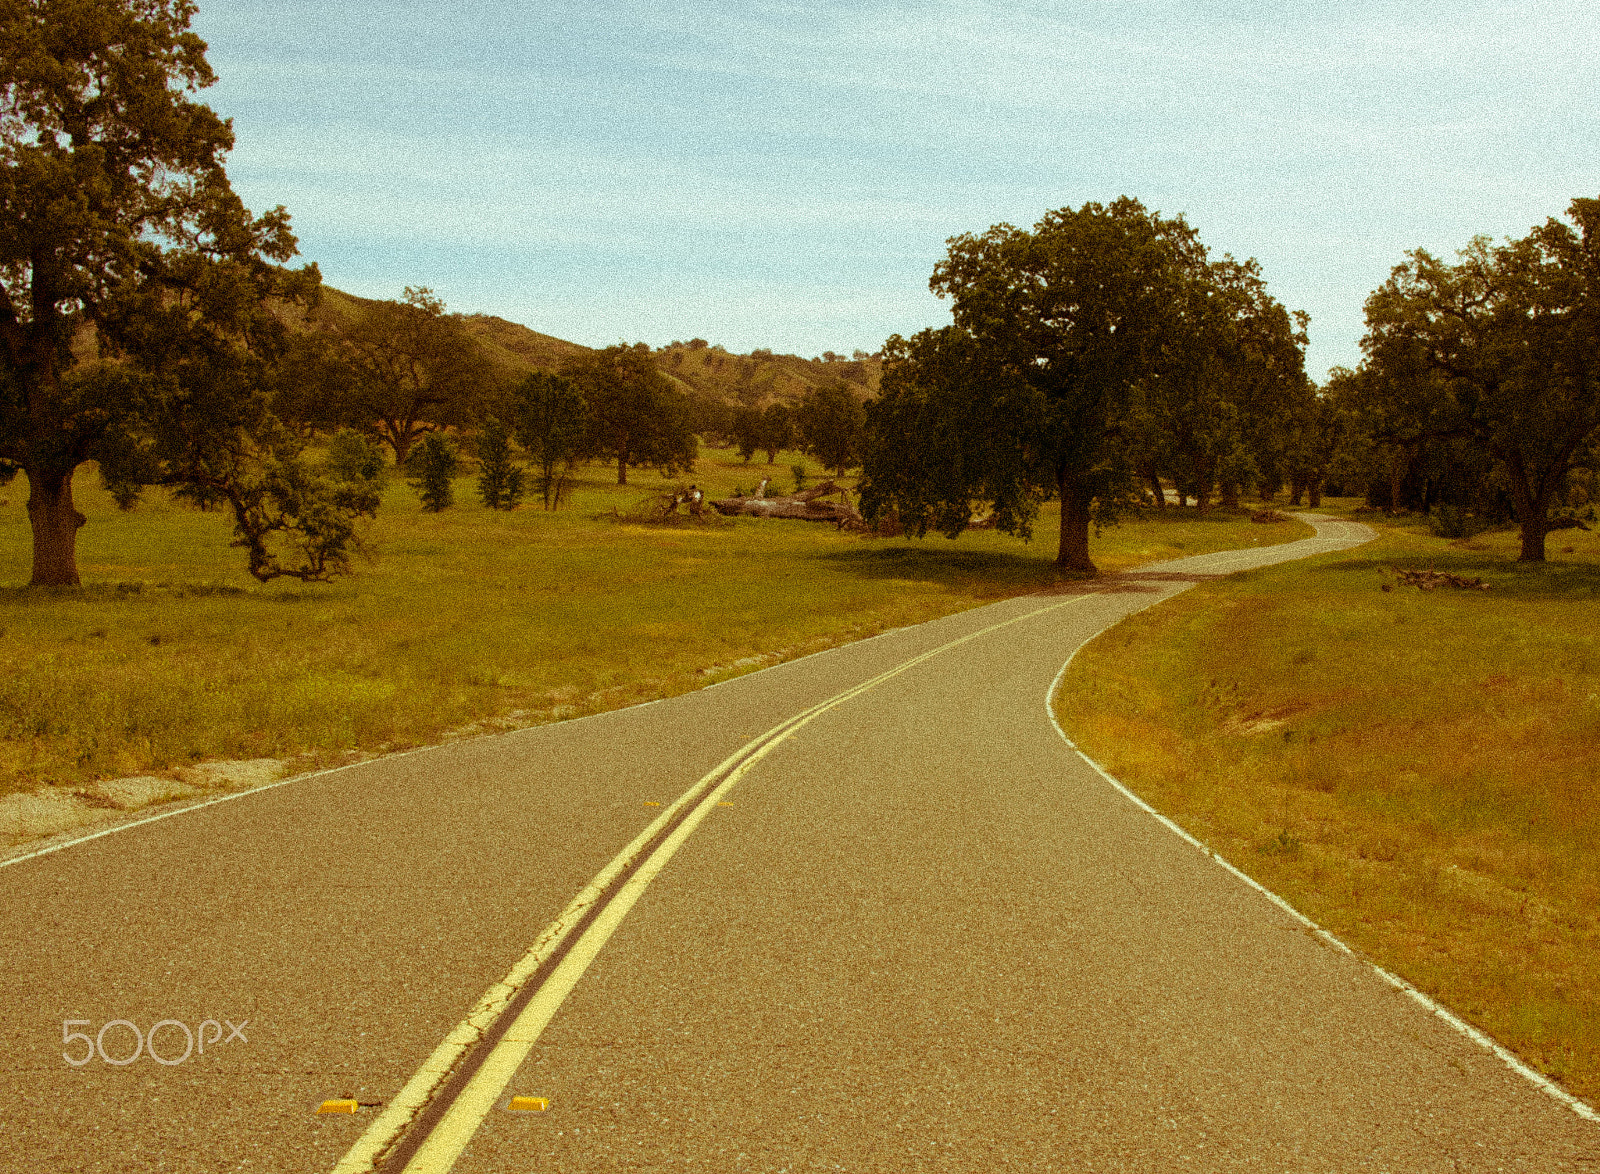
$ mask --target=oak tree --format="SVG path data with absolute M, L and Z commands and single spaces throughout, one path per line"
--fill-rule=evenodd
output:
M 370 489 L 320 476 L 300 460 L 300 443 L 269 410 L 274 374 L 286 341 L 283 322 L 266 308 L 313 301 L 319 281 L 315 266 L 285 270 L 297 247 L 283 208 L 253 218 L 232 191 L 222 161 L 233 142 L 231 126 L 192 96 L 215 80 L 201 39 L 188 29 L 196 7 L 188 0 L 9 0 L 0 9 L 0 475 L 26 475 L 35 585 L 78 584 L 75 541 L 85 517 L 74 505 L 71 486 L 78 467 L 96 460 L 122 503 L 132 504 L 142 484 L 174 485 L 204 505 L 229 505 L 253 575 L 323 579 L 345 567 L 356 518 L 377 508 Z
M 886 349 L 884 383 L 899 402 L 874 409 L 864 499 L 876 511 L 930 509 L 953 525 L 965 523 L 961 486 L 994 504 L 997 526 L 1023 532 L 1041 498 L 1053 492 L 1062 501 L 1057 563 L 1064 570 L 1095 573 L 1087 548 L 1090 525 L 1111 519 L 1132 496 L 1132 407 L 1136 389 L 1156 368 L 1186 269 L 1203 261 L 1203 250 L 1183 218 L 1162 218 L 1125 196 L 1107 206 L 1096 203 L 1049 212 L 1028 232 L 1007 224 L 953 238 L 929 285 L 938 296 L 951 298 L 955 333 L 928 332 Z M 900 458 L 940 477 L 937 492 L 923 495 L 887 463 Z M 911 427 L 911 420 L 964 460 L 954 465 L 941 465 Z M 956 421 L 967 421 L 982 437 L 958 444 Z M 1007 404 L 1011 416 L 968 408 L 992 402 Z
M 487 362 L 458 315 L 446 314 L 444 303 L 428 287 L 405 287 L 403 300 L 363 302 L 353 321 L 329 324 L 338 355 L 348 372 L 337 399 L 342 423 L 373 430 L 391 447 L 397 465 L 403 465 L 417 439 L 436 428 L 468 424 L 478 413 L 494 379 Z
M 1487 237 L 1477 237 L 1452 265 L 1418 248 L 1366 303 L 1368 333 L 1363 342 L 1370 366 L 1404 386 L 1425 386 L 1431 399 L 1444 401 L 1442 412 L 1492 458 L 1507 487 L 1520 532 L 1519 561 L 1543 561 L 1552 508 L 1560 503 L 1574 469 L 1596 463 L 1595 446 L 1600 433 L 1600 199 L 1577 199 L 1568 208 L 1572 223 L 1552 218 L 1523 237 L 1495 247 Z
M 675 391 L 655 365 L 648 344 L 618 344 L 585 356 L 564 372 L 583 396 L 588 410 L 586 447 L 589 454 L 617 462 L 617 484 L 626 484 L 628 467 L 656 466 L 669 475 L 693 467 L 697 454 L 697 441 L 691 427 L 685 396 Z
M 805 451 L 817 457 L 825 468 L 839 475 L 858 463 L 863 419 L 862 405 L 846 381 L 838 378 L 814 389 L 804 396 L 794 412 L 794 428 Z M 777 423 L 764 417 L 762 426 L 775 428 Z M 769 463 L 775 458 L 775 450 L 770 450 Z

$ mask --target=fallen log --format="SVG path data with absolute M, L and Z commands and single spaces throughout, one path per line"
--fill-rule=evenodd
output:
M 795 500 L 804 501 L 810 501 L 820 497 L 845 493 L 844 488 L 829 480 L 821 484 L 805 490 L 801 490 L 792 495 Z
M 829 487 L 819 487 L 801 494 L 778 498 L 737 497 L 712 501 L 712 506 L 722 515 L 830 522 L 848 529 L 866 528 L 865 519 L 852 507 L 845 503 L 819 500 L 824 492 L 839 492 L 837 486 Z

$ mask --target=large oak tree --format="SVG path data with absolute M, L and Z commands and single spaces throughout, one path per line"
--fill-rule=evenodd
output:
M 1129 408 L 1136 386 L 1153 372 L 1187 269 L 1203 262 L 1203 248 L 1183 217 L 1163 218 L 1127 196 L 1106 205 L 1095 203 L 1048 212 L 1029 233 L 1003 223 L 982 234 L 952 238 L 947 257 L 936 265 L 930 286 L 937 295 L 951 298 L 954 321 L 999 365 L 1037 390 L 1043 402 L 1031 443 L 1061 502 L 1058 566 L 1064 570 L 1095 573 L 1088 551 L 1089 529 L 1097 516 L 1110 516 L 1129 493 Z
M 283 208 L 252 218 L 231 190 L 222 161 L 233 140 L 230 125 L 191 95 L 214 81 L 202 41 L 187 28 L 196 8 L 187 0 L 5 0 L 0 5 L 0 475 L 26 475 L 35 585 L 76 585 L 75 536 L 85 520 L 72 501 L 73 473 L 95 460 L 125 502 L 145 483 L 177 484 L 203 503 L 230 505 L 254 575 L 322 578 L 343 567 L 355 516 L 375 508 L 370 492 L 318 478 L 298 462 L 298 444 L 268 410 L 273 372 L 284 343 L 283 323 L 264 307 L 311 299 L 319 282 L 314 265 L 293 273 L 280 267 L 297 251 Z
M 1091 524 L 1111 518 L 1131 496 L 1133 407 L 1137 388 L 1155 372 L 1188 271 L 1204 262 L 1204 250 L 1183 218 L 1164 218 L 1125 196 L 1106 206 L 1096 203 L 1049 212 L 1028 232 L 1007 224 L 953 238 L 929 285 L 938 296 L 952 298 L 955 333 L 927 332 L 908 343 L 898 339 L 885 355 L 884 404 L 875 410 L 862 498 L 871 510 L 922 513 L 960 526 L 968 515 L 960 498 L 987 499 L 996 506 L 997 526 L 1025 528 L 1039 496 L 1053 491 L 1061 502 L 1058 568 L 1094 573 L 1087 546 Z M 917 468 L 940 474 L 932 496 L 913 488 L 906 475 Z M 922 446 L 925 437 L 936 436 L 958 464 L 942 463 Z M 943 420 L 966 418 L 982 434 L 963 441 Z M 1004 400 L 1012 414 L 968 410 L 968 404 Z M 905 431 L 921 418 L 923 434 Z
M 1507 487 L 1520 531 L 1520 561 L 1543 561 L 1552 508 L 1560 502 L 1573 469 L 1595 463 L 1594 447 L 1600 435 L 1600 199 L 1576 199 L 1569 208 L 1570 223 L 1552 218 L 1523 238 L 1495 247 L 1487 237 L 1476 238 L 1452 265 L 1418 248 L 1367 301 L 1365 347 L 1372 379 L 1386 382 L 1397 400 L 1409 388 L 1426 405 L 1427 422 L 1438 432 L 1469 436 L 1494 462 Z M 1389 413 L 1410 424 L 1418 411 Z

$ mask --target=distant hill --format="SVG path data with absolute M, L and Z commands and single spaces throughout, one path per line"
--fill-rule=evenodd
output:
M 461 316 L 463 324 L 493 358 L 508 366 L 519 366 L 542 370 L 555 370 L 574 359 L 593 352 L 591 348 L 532 330 L 527 327 L 498 317 L 476 313 Z
M 813 388 L 840 379 L 856 386 L 862 398 L 877 393 L 882 361 L 872 357 L 857 359 L 807 359 L 760 349 L 746 355 L 733 354 L 695 339 L 692 343 L 675 342 L 654 352 L 657 366 L 664 374 L 693 390 L 731 404 L 762 406 L 774 402 L 795 403 Z
M 848 358 L 832 355 L 811 359 L 759 349 L 747 355 L 734 354 L 697 338 L 689 342 L 674 342 L 652 352 L 658 369 L 679 388 L 697 398 L 737 405 L 764 406 L 773 402 L 796 403 L 813 388 L 840 378 L 855 386 L 862 398 L 877 394 L 882 361 L 876 357 Z M 479 341 L 494 363 L 513 379 L 533 370 L 553 371 L 594 350 L 495 316 L 475 313 L 457 315 L 469 333 Z M 372 301 L 325 285 L 319 317 L 347 320 Z

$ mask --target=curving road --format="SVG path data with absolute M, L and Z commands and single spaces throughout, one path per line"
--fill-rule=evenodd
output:
M 355 1171 L 386 1151 L 385 1170 L 484 1172 L 1169 1170 L 1378 1171 L 1596 1170 L 1600 1129 L 1131 803 L 1067 745 L 1048 718 L 1046 696 L 1065 659 L 1104 627 L 1205 577 L 1359 544 L 1365 527 L 1321 520 L 1315 540 L 1145 567 L 1083 593 L 1013 599 L 634 709 L 362 763 L 0 864 L 2 1168 L 51 1171 Z M 507 1112 L 508 1096 L 547 1098 L 547 1112 Z M 316 1114 L 321 1101 L 361 1101 L 354 1114 Z M 158 1022 L 156 1062 L 134 1046 Z

